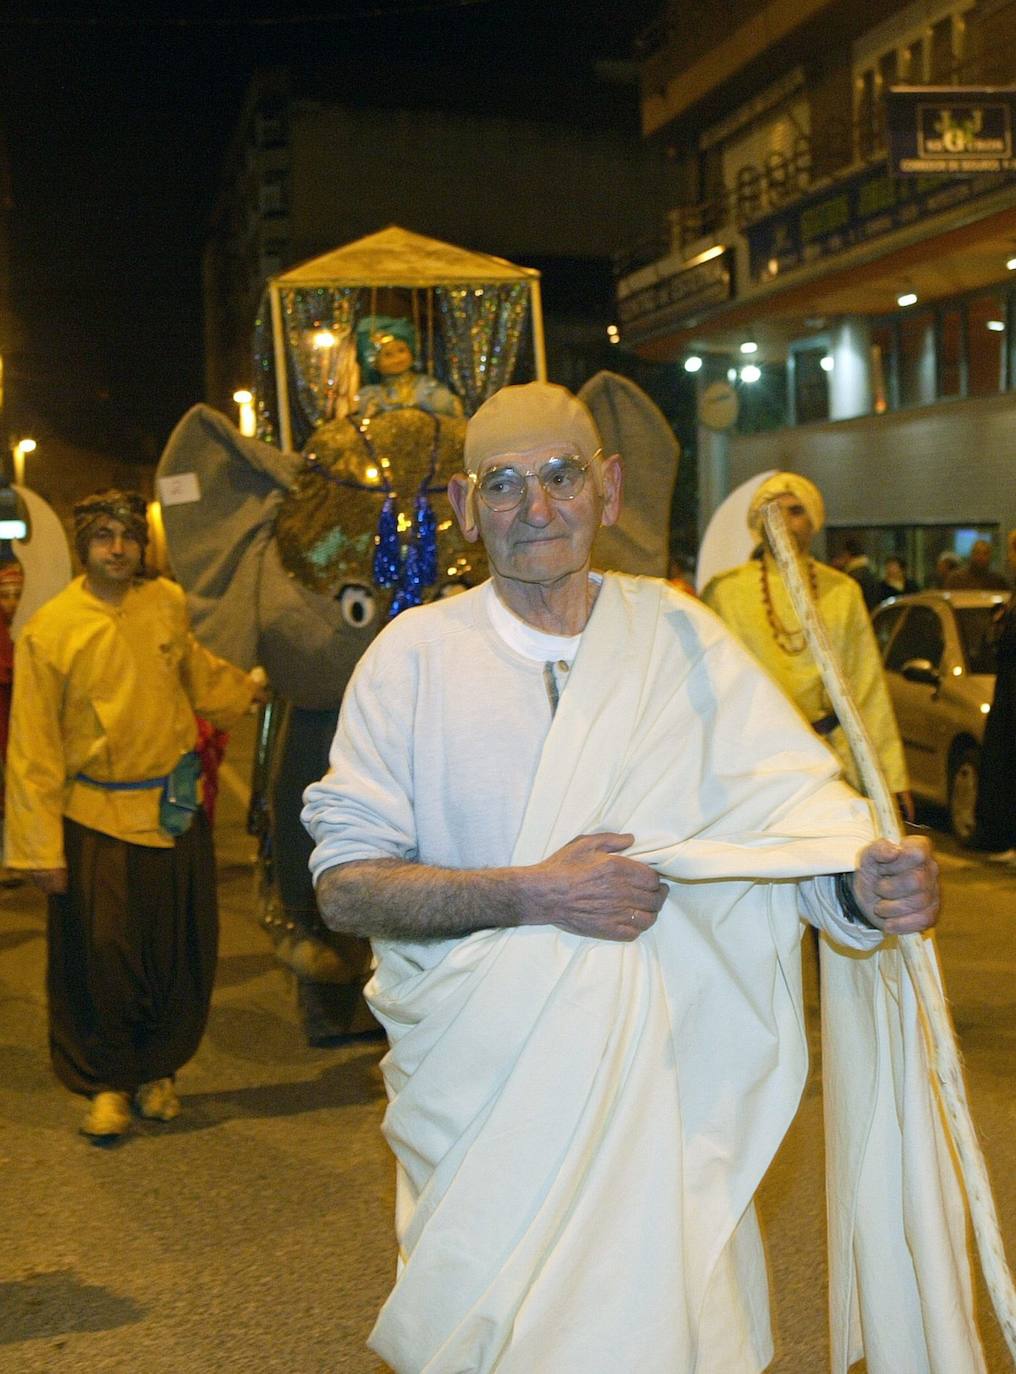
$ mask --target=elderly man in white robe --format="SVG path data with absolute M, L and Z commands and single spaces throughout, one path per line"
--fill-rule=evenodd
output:
M 564 388 L 538 383 L 501 390 L 468 421 L 464 472 L 448 492 L 465 537 L 484 540 L 493 574 L 485 585 L 398 617 L 361 659 L 346 695 L 326 777 L 306 791 L 303 819 L 317 843 L 311 862 L 324 921 L 372 939 L 376 967 L 366 995 L 388 1034 L 386 1137 L 397 1158 L 398 1276 L 369 1344 L 399 1374 L 759 1374 L 773 1359 L 764 1257 L 752 1197 L 795 1112 L 806 1074 L 798 955 L 803 920 L 818 926 L 851 964 L 870 964 L 895 933 L 924 931 L 938 919 L 937 869 L 926 840 L 874 841 L 868 804 L 839 779 L 832 755 L 712 613 L 659 581 L 590 572 L 595 530 L 618 519 L 623 476 L 618 456 L 604 456 L 591 414 Z M 845 1257 L 833 1317 L 834 1368 L 866 1351 L 870 1372 L 983 1369 L 970 1321 L 960 1213 L 953 1207 L 941 1233 L 954 1243 L 940 1281 L 957 1286 L 940 1331 L 928 1332 L 922 1281 L 898 1221 L 888 1228 L 880 1273 L 892 1317 L 854 1273 L 852 1217 L 872 1122 L 897 1119 L 873 1108 L 881 1022 L 870 989 L 887 981 L 875 970 L 847 1061 L 870 1060 L 838 1099 L 848 1123 L 838 1156 L 849 1201 L 831 1223 Z M 877 1209 L 900 1192 L 897 1168 L 890 1182 L 865 1184 L 864 1199 Z

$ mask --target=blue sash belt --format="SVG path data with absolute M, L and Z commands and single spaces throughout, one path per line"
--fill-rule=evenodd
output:
M 200 759 L 195 750 L 185 754 L 171 773 L 153 778 L 135 781 L 106 781 L 96 779 L 82 772 L 75 775 L 75 780 L 105 791 L 135 791 L 161 789 L 159 808 L 160 829 L 169 836 L 174 837 L 186 833 L 194 814 L 199 808 L 198 783 L 201 773 Z
M 163 775 L 149 780 L 131 781 L 106 781 L 96 779 L 82 772 L 75 774 L 75 780 L 108 791 L 135 791 L 163 787 L 168 783 L 170 775 Z

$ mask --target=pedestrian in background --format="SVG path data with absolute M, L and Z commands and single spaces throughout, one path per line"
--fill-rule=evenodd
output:
M 851 534 L 844 540 L 841 559 L 834 560 L 838 568 L 856 581 L 860 587 L 865 604 L 869 611 L 879 604 L 881 598 L 879 580 L 865 552 L 861 540 Z
M 883 574 L 879 589 L 879 600 L 884 600 L 890 597 L 917 592 L 919 588 L 917 583 L 909 576 L 906 562 L 900 555 L 890 555 L 885 560 L 883 567 Z
M 937 557 L 934 569 L 926 584 L 927 589 L 943 589 L 950 575 L 961 566 L 961 561 L 958 555 L 952 550 L 943 550 Z
M 218 922 L 211 832 L 201 805 L 194 712 L 226 727 L 265 694 L 257 680 L 203 649 L 190 633 L 182 589 L 165 580 L 143 578 L 148 530 L 144 497 L 110 489 L 75 505 L 75 543 L 85 572 L 34 614 L 19 637 L 7 775 L 7 864 L 27 873 L 48 898 L 48 1000 L 51 1056 L 56 1075 L 72 1091 L 92 1098 L 80 1130 L 99 1141 L 120 1136 L 129 1128 L 132 1107 L 149 1119 L 168 1121 L 180 1112 L 173 1075 L 196 1051 L 206 1024 L 217 958 Z
M 987 718 L 981 752 L 978 791 L 975 813 L 977 842 L 990 861 L 1016 866 L 1016 592 L 998 612 L 993 634 L 997 663 L 995 685 L 991 709 Z M 1016 529 L 1008 534 L 1007 555 L 1010 569 L 1016 581 Z
M 991 542 L 985 539 L 977 539 L 972 546 L 966 565 L 954 569 L 947 577 L 944 586 L 949 590 L 973 589 L 982 590 L 1008 590 L 1009 585 L 1005 577 L 991 567 L 992 551 Z
M 755 494 L 748 515 L 749 528 L 763 543 L 755 558 L 712 579 L 701 596 L 768 671 L 816 732 L 835 752 L 851 785 L 861 787 L 851 752 L 762 529 L 761 511 L 770 499 L 778 499 L 801 563 L 870 737 L 906 819 L 913 820 L 914 810 L 901 739 L 885 680 L 878 648 L 856 578 L 820 563 L 810 556 L 810 544 L 825 522 L 824 502 L 818 488 L 808 479 L 796 473 L 778 472 L 765 481 Z

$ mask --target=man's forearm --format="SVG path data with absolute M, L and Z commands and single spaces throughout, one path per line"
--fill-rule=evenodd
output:
M 536 865 L 463 870 L 410 863 L 392 859 L 353 861 L 324 871 L 317 884 L 318 905 L 326 924 L 337 931 L 380 939 L 430 940 L 461 937 L 482 929 L 497 929 L 528 924 L 552 924 L 579 936 L 616 941 L 634 940 L 654 923 L 666 897 L 667 887 L 651 867 L 622 855 L 634 842 L 633 834 L 605 832 L 577 837 Z
M 480 929 L 521 925 L 528 904 L 523 869 L 456 870 L 386 859 L 356 861 L 325 870 L 316 888 L 319 909 L 325 924 L 335 931 L 372 938 L 420 940 L 462 937 Z

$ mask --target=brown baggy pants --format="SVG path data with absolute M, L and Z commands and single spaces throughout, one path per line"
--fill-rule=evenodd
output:
M 144 1082 L 174 1074 L 195 1053 L 206 1027 L 217 961 L 218 925 L 213 848 L 206 815 L 199 809 L 189 830 L 167 849 L 129 844 L 64 819 L 65 845 L 68 873 L 68 893 L 49 897 L 47 982 L 51 1057 L 57 1077 L 73 1092 L 89 1094 L 107 1089 L 132 1091 Z

